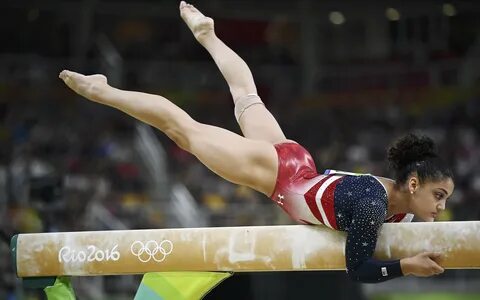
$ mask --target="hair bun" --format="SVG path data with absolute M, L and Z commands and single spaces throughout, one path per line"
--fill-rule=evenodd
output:
M 398 171 L 412 163 L 422 161 L 428 158 L 432 158 L 437 157 L 435 150 L 435 145 L 432 139 L 426 136 L 422 136 L 420 137 L 414 134 L 409 134 L 399 139 L 389 148 L 387 157 L 391 167 L 396 171 Z

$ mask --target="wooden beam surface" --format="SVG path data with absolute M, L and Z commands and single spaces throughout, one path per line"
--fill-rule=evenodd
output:
M 322 226 L 287 225 L 280 226 L 222 227 L 115 231 L 72 232 L 54 233 L 20 234 L 12 248 L 16 254 L 17 273 L 19 277 L 71 275 L 78 276 L 128 274 L 134 274 L 158 271 L 230 271 L 239 272 L 321 270 L 336 270 L 345 269 L 344 249 L 345 245 L 345 233 L 337 232 Z M 447 222 L 384 224 L 380 233 L 375 255 L 378 259 L 393 259 L 411 256 L 423 251 L 436 251 L 445 254 L 441 265 L 449 269 L 480 268 L 480 222 Z

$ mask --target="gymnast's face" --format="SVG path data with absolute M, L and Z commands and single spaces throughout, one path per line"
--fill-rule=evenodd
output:
M 420 183 L 416 176 L 412 176 L 408 182 L 408 187 L 410 194 L 410 207 L 415 216 L 426 222 L 433 222 L 437 216 L 441 211 L 445 210 L 446 202 L 453 192 L 454 188 L 454 184 L 452 178 L 446 178 L 441 180 L 431 181 Z

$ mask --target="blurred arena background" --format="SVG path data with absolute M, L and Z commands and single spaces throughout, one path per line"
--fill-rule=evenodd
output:
M 69 91 L 56 76 L 64 67 L 86 73 L 104 73 L 113 86 L 162 94 L 181 106 L 197 120 L 239 132 L 227 86 L 207 52 L 198 44 L 179 16 L 177 0 L 115 0 L 17 1 L 3 0 L 0 5 L 0 216 L 2 242 L 0 249 L 0 299 L 44 299 L 43 293 L 24 290 L 13 273 L 8 246 L 9 238 L 15 233 L 61 231 L 220 226 L 292 224 L 279 207 L 260 194 L 222 180 L 158 132 L 115 110 L 90 103 Z M 441 220 L 478 220 L 480 216 L 480 80 L 480 1 L 426 1 L 203 0 L 192 3 L 215 20 L 217 34 L 247 61 L 255 77 L 260 94 L 289 137 L 302 143 L 314 156 L 319 170 L 330 168 L 388 176 L 385 160 L 385 149 L 394 138 L 413 129 L 432 136 L 456 173 L 456 189 Z M 435 278 L 403 278 L 376 285 L 363 285 L 349 281 L 344 272 L 304 272 L 237 274 L 216 288 L 206 299 L 371 299 L 375 300 L 412 299 L 480 299 L 480 272 L 476 270 L 451 270 Z M 74 283 L 78 299 L 133 299 L 141 276 L 75 278 Z

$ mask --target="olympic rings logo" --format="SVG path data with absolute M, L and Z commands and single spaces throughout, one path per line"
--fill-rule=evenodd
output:
M 145 243 L 139 241 L 135 241 L 131 246 L 131 253 L 135 256 L 137 256 L 140 261 L 144 263 L 148 262 L 152 259 L 157 262 L 163 262 L 168 255 L 173 251 L 173 243 L 169 240 L 164 240 L 158 244 L 155 240 L 150 240 Z

